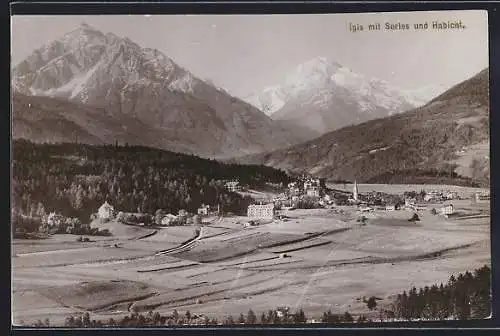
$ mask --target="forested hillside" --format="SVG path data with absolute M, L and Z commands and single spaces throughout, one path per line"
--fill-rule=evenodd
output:
M 220 204 L 224 211 L 241 213 L 252 200 L 228 191 L 225 187 L 223 180 L 238 179 L 242 185 L 257 187 L 268 183 L 287 183 L 290 179 L 284 172 L 269 167 L 259 166 L 226 165 L 213 160 L 202 159 L 197 157 L 138 146 L 126 146 L 104 145 L 99 146 L 76 144 L 36 144 L 23 140 L 13 142 L 13 190 L 12 207 L 15 212 L 31 217 L 40 217 L 45 213 L 55 211 L 69 217 L 76 217 L 87 223 L 91 214 L 96 212 L 99 206 L 107 200 L 119 211 L 137 211 L 153 213 L 159 208 L 176 214 L 179 209 L 195 211 L 202 203 L 212 205 Z
M 488 68 L 473 77 L 455 86 L 424 106 L 404 113 L 343 128 L 302 144 L 268 153 L 258 154 L 236 159 L 241 163 L 257 163 L 298 173 L 306 173 L 334 180 L 339 179 L 376 183 L 421 183 L 422 172 L 439 171 L 447 174 L 452 183 L 469 185 L 473 182 L 483 185 L 489 185 L 489 156 L 475 153 L 474 146 L 483 144 L 489 149 L 489 115 Z M 426 174 L 425 183 L 438 183 L 443 178 L 441 174 Z M 452 175 L 458 172 L 458 168 L 466 168 L 472 172 L 467 178 Z M 409 170 L 420 171 L 419 176 L 408 175 Z M 465 155 L 470 156 L 468 160 L 458 161 L 459 157 Z M 395 180 L 388 180 L 388 176 L 395 176 L 399 182 Z

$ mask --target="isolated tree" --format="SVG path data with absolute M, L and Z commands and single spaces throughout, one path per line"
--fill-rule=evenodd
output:
M 261 324 L 267 324 L 267 320 L 266 315 L 265 313 L 262 313 L 260 319 Z
M 233 325 L 235 324 L 234 317 L 233 319 L 232 315 L 230 315 L 226 318 L 225 323 L 225 324 L 229 325 Z
M 254 312 L 250 309 L 249 310 L 247 314 L 246 322 L 249 324 L 255 324 L 257 322 L 257 318 Z
M 90 326 L 90 316 L 88 312 L 86 312 L 83 317 L 82 323 L 83 321 L 83 326 L 87 327 Z
M 367 306 L 370 310 L 374 310 L 377 306 L 376 296 L 375 298 L 375 296 L 371 296 L 368 300 L 367 302 Z
M 343 316 L 343 321 L 346 322 L 353 322 L 354 320 L 354 319 L 350 313 L 346 311 Z
M 299 311 L 294 314 L 293 321 L 296 323 L 306 323 L 307 321 L 307 319 L 303 310 L 301 308 Z

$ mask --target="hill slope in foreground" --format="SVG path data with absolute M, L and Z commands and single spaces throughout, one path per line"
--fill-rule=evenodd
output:
M 424 106 L 405 113 L 370 121 L 331 132 L 311 141 L 281 150 L 238 158 L 237 162 L 244 163 L 262 164 L 296 173 L 306 173 L 330 179 L 345 180 L 355 180 L 372 183 L 436 183 L 445 178 L 454 184 L 470 184 L 474 181 L 485 185 L 489 184 L 489 155 L 485 155 L 485 149 L 489 147 L 489 115 L 488 68 L 473 77 L 453 87 Z

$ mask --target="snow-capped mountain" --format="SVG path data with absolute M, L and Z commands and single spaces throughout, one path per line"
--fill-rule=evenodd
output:
M 302 125 L 306 125 L 316 131 L 323 133 L 349 125 L 402 112 L 424 104 L 434 97 L 433 88 L 429 88 L 416 92 L 402 90 L 383 80 L 372 78 L 358 74 L 336 62 L 323 57 L 318 57 L 299 65 L 284 78 L 283 84 L 266 88 L 261 93 L 250 96 L 244 99 L 276 120 L 289 120 Z
M 401 114 L 369 121 L 329 132 L 313 140 L 283 149 L 239 158 L 237 162 L 245 164 L 258 164 L 286 170 L 299 174 L 309 174 L 333 180 L 355 180 L 367 183 L 442 184 L 470 185 L 471 181 L 463 176 L 473 178 L 475 182 L 489 184 L 490 176 L 488 157 L 484 157 L 490 147 L 489 68 L 453 86 L 424 105 Z M 448 172 L 454 171 L 460 175 L 452 177 Z M 446 174 L 436 174 L 437 170 Z
M 170 140 L 161 146 L 167 149 L 176 148 L 180 144 L 191 152 L 203 156 L 225 157 L 240 153 L 258 152 L 290 145 L 302 140 L 249 104 L 231 96 L 226 92 L 198 78 L 157 50 L 142 47 L 127 38 L 123 38 L 111 33 L 106 34 L 86 24 L 82 24 L 74 30 L 35 51 L 12 70 L 12 86 L 14 91 L 26 95 L 43 96 L 66 100 L 93 107 L 104 108 L 103 112 L 120 119 L 121 117 L 134 118 L 155 131 L 167 132 Z M 108 134 L 106 141 L 112 142 L 114 134 L 103 130 L 102 134 Z

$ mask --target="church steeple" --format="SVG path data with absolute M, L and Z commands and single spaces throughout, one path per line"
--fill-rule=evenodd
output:
M 358 199 L 358 187 L 357 182 L 355 179 L 353 190 L 353 198 L 356 202 Z

